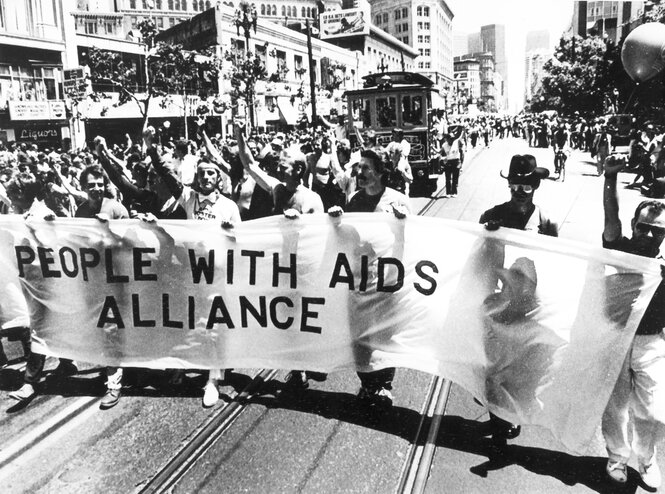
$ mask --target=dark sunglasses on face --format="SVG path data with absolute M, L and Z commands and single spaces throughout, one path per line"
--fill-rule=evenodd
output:
M 635 226 L 637 232 L 641 234 L 646 234 L 650 233 L 654 236 L 665 236 L 665 228 L 654 225 L 643 223 L 637 223 Z
M 514 191 L 517 191 L 522 190 L 526 193 L 529 193 L 533 191 L 533 186 L 524 184 L 509 184 L 509 188 Z

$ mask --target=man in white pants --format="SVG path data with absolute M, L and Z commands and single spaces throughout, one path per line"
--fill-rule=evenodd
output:
M 665 337 L 663 330 L 665 323 L 665 283 L 660 284 L 640 323 L 603 417 L 602 430 L 606 443 L 609 458 L 606 469 L 609 476 L 617 482 L 625 483 L 627 479 L 627 463 L 633 451 L 637 457 L 639 472 L 645 488 L 656 491 L 661 483 L 661 474 L 656 459 L 656 446 L 665 436 Z M 650 257 L 660 257 L 660 248 L 665 236 L 665 203 L 653 200 L 643 201 L 637 208 L 631 221 L 632 233 L 631 239 L 622 235 L 617 194 L 617 174 L 625 164 L 625 160 L 610 156 L 604 163 L 604 200 L 605 223 L 603 234 L 603 247 Z M 629 440 L 629 429 L 632 429 L 632 448 Z

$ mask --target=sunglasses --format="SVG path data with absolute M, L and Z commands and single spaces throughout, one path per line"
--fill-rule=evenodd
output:
M 522 190 L 526 193 L 530 193 L 534 190 L 533 186 L 524 184 L 509 184 L 509 188 L 514 191 L 517 191 Z
M 651 233 L 652 236 L 665 236 L 665 228 L 654 225 L 643 223 L 637 223 L 635 226 L 636 231 L 641 234 L 646 234 Z

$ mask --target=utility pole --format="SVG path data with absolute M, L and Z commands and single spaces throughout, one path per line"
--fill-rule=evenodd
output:
M 316 100 L 315 75 L 314 64 L 312 48 L 310 19 L 306 19 L 307 39 L 308 61 L 309 67 L 310 95 L 312 110 L 312 127 L 315 127 L 318 120 L 318 117 L 316 107 Z

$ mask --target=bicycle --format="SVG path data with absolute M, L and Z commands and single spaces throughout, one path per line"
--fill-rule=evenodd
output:
M 561 149 L 560 149 L 555 152 L 554 162 L 555 172 L 557 175 L 557 180 L 565 181 L 566 165 L 567 156 L 565 152 Z

